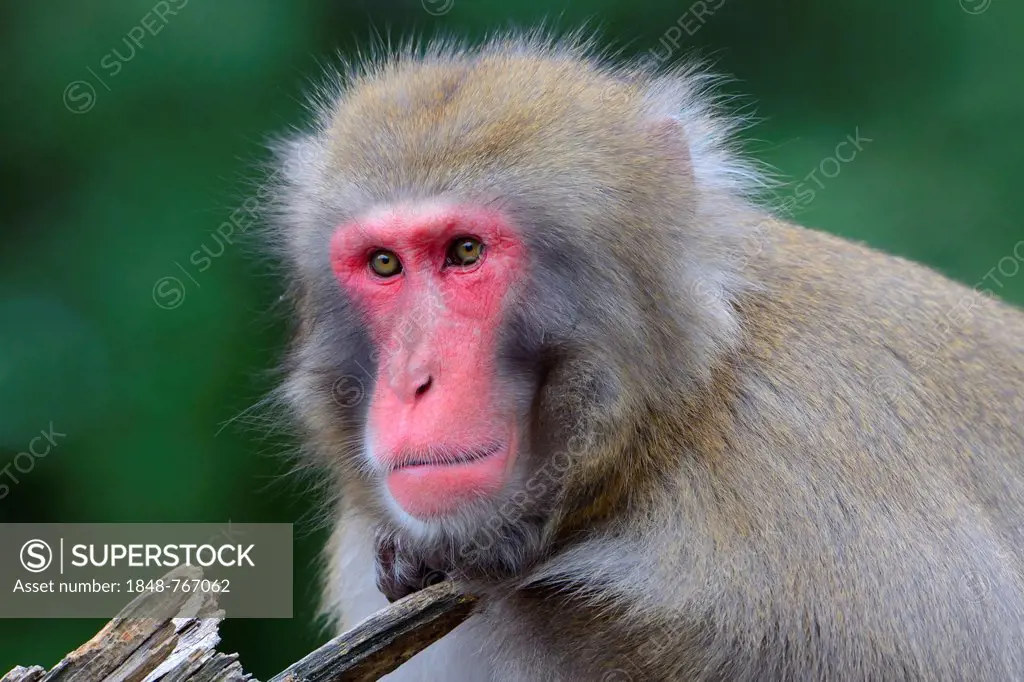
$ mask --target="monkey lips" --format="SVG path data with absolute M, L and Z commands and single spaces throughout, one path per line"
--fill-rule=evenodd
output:
M 392 497 L 408 513 L 419 518 L 430 518 L 450 515 L 468 503 L 497 494 L 504 484 L 513 449 L 509 443 L 495 443 L 479 449 L 436 448 L 424 453 L 403 453 L 386 476 L 386 485 Z

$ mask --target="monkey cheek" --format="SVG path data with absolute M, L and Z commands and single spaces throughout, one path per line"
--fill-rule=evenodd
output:
M 459 464 L 431 464 L 405 467 L 391 472 L 386 481 L 389 492 L 400 507 L 414 517 L 426 520 L 451 515 L 474 501 L 494 497 L 500 492 L 506 481 L 509 468 L 510 447 L 485 458 Z

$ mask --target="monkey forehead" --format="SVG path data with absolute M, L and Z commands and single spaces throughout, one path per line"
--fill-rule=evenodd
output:
M 453 239 L 461 236 L 471 236 L 484 239 L 490 250 L 499 249 L 506 254 L 521 256 L 522 243 L 517 230 L 508 216 L 494 208 L 477 205 L 465 205 L 434 199 L 424 201 L 377 205 L 370 208 L 355 218 L 339 225 L 332 239 L 332 248 L 337 256 L 360 254 L 369 247 L 378 247 L 429 254 L 433 251 L 444 255 Z
M 492 230 L 504 227 L 505 220 L 498 211 L 478 206 L 460 206 L 435 198 L 414 202 L 405 202 L 372 206 L 355 220 L 341 228 L 357 232 L 374 232 L 382 230 L 403 235 L 411 241 L 424 241 L 451 236 L 452 230 L 472 231 L 482 229 Z
M 506 167 L 532 166 L 539 175 L 584 169 L 600 175 L 599 159 L 610 154 L 629 161 L 621 167 L 652 175 L 666 172 L 664 146 L 648 134 L 644 85 L 577 56 L 552 52 L 511 54 L 499 51 L 415 60 L 397 59 L 356 79 L 340 98 L 327 124 L 328 150 L 331 166 L 371 181 L 377 176 L 392 188 L 397 183 L 435 189 L 484 174 L 497 164 Z M 609 170 L 608 182 L 617 181 Z

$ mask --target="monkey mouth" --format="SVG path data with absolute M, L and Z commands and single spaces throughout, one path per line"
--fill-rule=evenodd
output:
M 466 448 L 455 446 L 440 446 L 422 450 L 411 450 L 403 451 L 391 464 L 389 473 L 407 468 L 431 466 L 454 466 L 466 464 L 489 458 L 502 451 L 505 446 L 501 443 L 495 442 L 479 448 Z
M 502 490 L 507 480 L 515 449 L 513 442 L 499 442 L 473 448 L 457 447 L 433 447 L 427 450 L 404 452 L 392 462 L 385 477 L 386 486 L 393 500 L 407 513 L 422 520 L 437 519 L 456 513 L 472 502 L 494 497 Z

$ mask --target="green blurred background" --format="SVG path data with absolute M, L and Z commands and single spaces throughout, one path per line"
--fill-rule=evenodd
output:
M 748 94 L 762 122 L 749 132 L 749 152 L 774 166 L 788 183 L 779 193 L 799 220 L 925 262 L 970 285 L 986 279 L 988 288 L 1010 300 L 1024 301 L 1024 272 L 1011 250 L 1024 236 L 1024 130 L 1024 4 L 1010 0 L 790 0 L 622 1 L 370 0 L 359 2 L 238 0 L 0 3 L 0 51 L 4 80 L 0 150 L 3 204 L 0 256 L 0 470 L 48 425 L 68 435 L 0 500 L 0 521 L 275 521 L 296 523 L 295 619 L 227 621 L 223 650 L 238 651 L 247 669 L 264 680 L 324 640 L 312 623 L 315 586 L 313 561 L 325 538 L 312 519 L 316 496 L 286 474 L 287 441 L 236 417 L 268 390 L 286 328 L 272 306 L 280 287 L 250 238 L 223 248 L 212 233 L 249 194 L 266 137 L 302 120 L 302 95 L 337 51 L 350 55 L 378 35 L 480 35 L 489 30 L 540 22 L 568 28 L 587 22 L 624 53 L 700 54 L 737 79 L 729 89 Z M 0 674 L 17 663 L 49 665 L 93 634 L 101 621 L 0 621 Z M 851 161 L 834 161 L 837 143 L 857 134 L 866 141 Z M 212 256 L 203 269 L 189 259 L 204 246 Z

